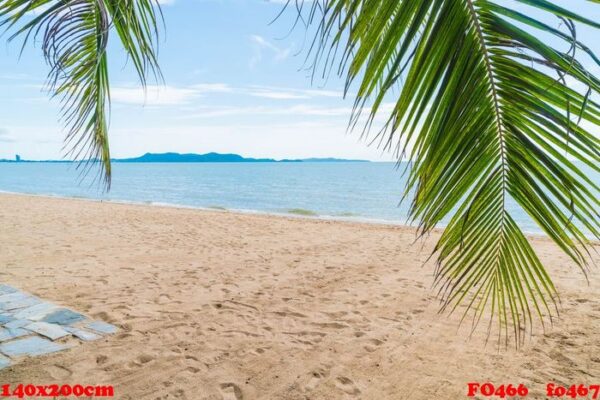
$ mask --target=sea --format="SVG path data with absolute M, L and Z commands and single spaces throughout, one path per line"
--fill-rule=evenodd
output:
M 407 225 L 415 224 L 409 219 L 411 195 L 401 202 L 407 178 L 406 164 L 369 162 L 306 162 L 284 163 L 114 163 L 112 185 L 108 192 L 89 176 L 82 178 L 80 169 L 76 169 L 76 164 L 62 163 L 22 163 L 0 163 L 0 191 L 51 196 L 81 198 L 107 201 L 226 210 L 260 213 L 293 215 L 303 217 L 333 219 Z M 509 206 L 513 217 L 525 232 L 537 234 L 542 233 L 528 215 L 512 202 Z

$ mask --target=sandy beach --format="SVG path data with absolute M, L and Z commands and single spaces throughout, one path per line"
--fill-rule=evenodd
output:
M 534 238 L 534 247 L 551 272 L 562 298 L 561 319 L 544 333 L 539 328 L 520 350 L 484 344 L 484 334 L 468 339 L 468 327 L 458 330 L 457 318 L 439 314 L 432 285 L 432 263 L 424 264 L 435 242 L 435 237 L 414 244 L 415 230 L 404 227 L 99 202 L 1 194 L 0 199 L 0 281 L 120 327 L 118 334 L 59 353 L 30 359 L 0 371 L 1 384 L 34 383 L 112 384 L 118 399 L 226 399 L 466 399 L 467 382 L 523 383 L 529 386 L 531 399 L 544 398 L 546 384 L 600 384 L 600 271 L 592 269 L 588 283 L 582 273 L 547 239 Z

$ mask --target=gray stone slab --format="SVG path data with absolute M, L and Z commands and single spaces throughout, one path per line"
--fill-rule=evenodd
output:
M 0 295 L 12 293 L 19 291 L 17 289 L 11 286 L 3 284 L 0 284 Z
M 42 319 L 41 318 L 42 322 L 52 323 L 62 325 L 69 325 L 85 320 L 86 318 L 84 315 L 74 312 L 68 309 L 63 308 L 55 311 L 49 314 Z
M 4 325 L 5 328 L 12 329 L 21 328 L 27 325 L 31 324 L 32 321 L 28 320 L 21 319 L 19 320 L 14 320 Z
M 39 298 L 32 296 L 27 296 L 20 299 L 16 299 L 12 301 L 0 304 L 0 308 L 6 311 L 10 311 L 25 308 L 41 303 L 41 301 Z
M 18 311 L 14 313 L 14 319 L 27 319 L 36 321 L 41 319 L 45 317 L 59 308 L 57 305 L 47 302 L 43 302 L 23 309 Z
M 4 356 L 0 354 L 0 370 L 1 370 L 9 366 L 10 366 L 11 362 L 9 358 L 5 357 Z
M 70 346 L 52 342 L 46 339 L 36 336 L 20 339 L 5 343 L 0 344 L 0 352 L 10 357 L 27 356 L 37 356 L 64 350 L 70 347 Z
M 35 322 L 23 327 L 28 330 L 49 338 L 49 339 L 54 340 L 70 335 L 70 333 L 63 329 L 61 326 L 44 322 Z
M 85 327 L 99 333 L 104 334 L 112 334 L 117 332 L 118 328 L 113 325 L 100 321 L 93 321 L 93 322 L 86 324 Z
M 0 295 L 0 305 L 9 302 L 16 300 L 22 299 L 31 296 L 27 294 L 22 292 L 16 291 L 18 292 L 14 292 Z
M 1 330 L 0 328 L 0 342 L 2 342 L 10 340 L 31 334 L 31 332 L 22 328 L 10 329 L 6 329 L 2 328 Z
M 97 340 L 101 338 L 101 336 L 86 330 L 67 326 L 63 328 L 74 336 L 84 341 L 92 341 Z

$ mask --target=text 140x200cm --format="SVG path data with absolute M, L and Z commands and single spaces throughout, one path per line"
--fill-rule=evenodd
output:
M 59 396 L 68 397 L 100 397 L 114 397 L 114 388 L 110 385 L 99 386 L 77 384 L 73 385 L 65 384 L 38 385 L 30 384 L 20 384 L 12 386 L 8 384 L 0 385 L 0 397 L 10 397 L 23 398 L 38 397 L 42 398 L 45 397 L 54 398 Z

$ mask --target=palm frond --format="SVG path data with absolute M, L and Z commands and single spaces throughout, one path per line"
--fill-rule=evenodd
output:
M 87 173 L 94 162 L 100 162 L 102 166 L 99 175 L 109 189 L 111 180 L 111 166 L 108 133 L 110 98 L 107 52 L 108 41 L 112 30 L 116 33 L 144 85 L 149 74 L 161 77 L 155 54 L 158 21 L 156 11 L 158 4 L 150 0 L 73 0 L 67 1 L 45 0 L 5 0 L 0 2 L 0 27 L 15 31 L 9 39 L 24 36 L 23 47 L 32 39 L 40 37 L 44 56 L 50 67 L 48 82 L 50 91 L 61 100 L 63 121 L 67 127 L 65 144 L 66 156 L 83 162 L 83 172 Z
M 531 15 L 525 15 L 500 0 L 316 0 L 304 20 L 318 29 L 309 53 L 314 57 L 312 66 L 327 71 L 338 64 L 338 73 L 347 77 L 346 90 L 357 82 L 353 126 L 367 109 L 365 128 L 368 132 L 375 118 L 385 112 L 381 106 L 391 99 L 393 106 L 377 136 L 385 148 L 412 161 L 407 192 L 414 192 L 410 213 L 424 234 L 449 217 L 449 222 L 435 249 L 438 259 L 436 278 L 443 310 L 454 311 L 460 308 L 464 318 L 470 315 L 475 327 L 483 318 L 498 328 L 498 340 L 514 338 L 518 346 L 536 317 L 543 322 L 557 313 L 559 298 L 554 284 L 510 211 L 509 202 L 516 202 L 584 272 L 591 261 L 589 238 L 599 238 L 599 186 L 582 169 L 583 164 L 597 173 L 600 169 L 600 138 L 579 122 L 596 129 L 600 124 L 600 105 L 593 100 L 600 90 L 600 82 L 583 63 L 600 65 L 598 58 L 577 36 L 576 27 L 582 24 L 598 30 L 600 24 L 545 0 L 515 0 L 534 9 L 534 14 L 556 18 L 556 26 Z M 587 88 L 583 91 L 568 87 L 572 81 Z

